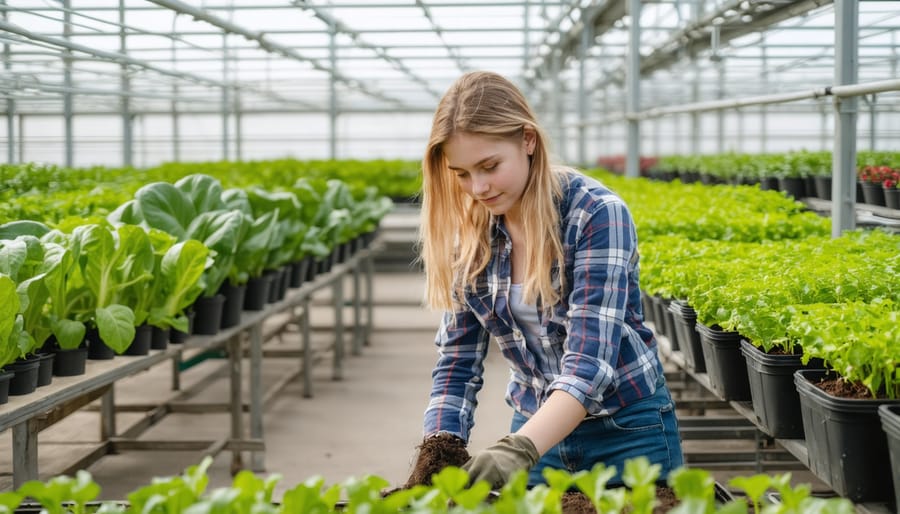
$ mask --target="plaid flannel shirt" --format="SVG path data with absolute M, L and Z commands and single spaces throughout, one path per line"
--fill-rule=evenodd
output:
M 511 268 L 510 259 L 511 241 L 500 216 L 491 225 L 492 258 L 473 287 L 467 287 L 460 310 L 444 313 L 435 341 L 439 356 L 432 373 L 433 385 L 424 421 L 424 433 L 448 432 L 467 440 L 474 421 L 477 394 L 483 384 L 483 362 L 493 336 L 510 367 L 510 380 L 506 394 L 506 403 L 527 417 L 532 416 L 554 390 L 564 390 L 580 401 L 590 416 L 605 416 L 634 401 L 653 394 L 662 371 L 652 331 L 642 324 L 636 234 L 631 215 L 623 201 L 596 180 L 580 174 L 568 174 L 559 208 L 565 260 L 566 289 L 548 316 L 541 313 L 540 347 L 531 347 L 515 323 L 508 304 Z M 559 288 L 558 271 L 555 267 L 554 282 Z

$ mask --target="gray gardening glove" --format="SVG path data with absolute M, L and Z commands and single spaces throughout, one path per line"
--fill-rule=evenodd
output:
M 495 444 L 478 453 L 468 460 L 462 467 L 470 476 L 470 483 L 474 483 L 480 480 L 484 480 L 491 484 L 492 488 L 497 489 L 503 486 L 515 472 L 521 469 L 528 470 L 536 464 L 540 456 L 534 444 L 527 436 L 511 434 L 502 438 Z

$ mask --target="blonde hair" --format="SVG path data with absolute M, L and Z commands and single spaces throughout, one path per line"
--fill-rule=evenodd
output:
M 516 86 L 499 74 L 488 72 L 471 72 L 460 77 L 441 99 L 434 115 L 431 133 L 423 160 L 422 219 L 419 232 L 418 244 L 426 278 L 425 302 L 430 308 L 447 310 L 457 308 L 453 300 L 462 301 L 464 287 L 474 284 L 478 274 L 484 270 L 491 257 L 489 234 L 491 215 L 487 208 L 471 199 L 460 187 L 454 175 L 449 169 L 443 146 L 454 134 L 461 132 L 503 138 L 523 137 L 525 129 L 535 132 L 535 146 L 530 165 L 530 175 L 521 199 L 521 211 L 525 236 L 527 241 L 523 287 L 524 301 L 533 304 L 539 299 L 545 310 L 559 301 L 559 292 L 553 287 L 552 266 L 558 262 L 560 286 L 563 279 L 563 258 L 557 202 L 561 196 L 560 176 L 550 165 L 546 140 L 526 99 Z

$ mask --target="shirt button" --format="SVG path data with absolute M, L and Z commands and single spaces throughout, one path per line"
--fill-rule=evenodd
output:
M 514 337 L 518 339 L 522 339 L 523 337 L 523 333 L 518 329 L 514 329 L 513 331 Z

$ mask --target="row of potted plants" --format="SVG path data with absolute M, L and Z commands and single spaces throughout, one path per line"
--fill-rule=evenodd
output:
M 731 153 L 707 155 L 677 155 L 660 157 L 646 175 L 666 182 L 677 179 L 684 183 L 701 182 L 705 184 L 759 184 L 759 188 L 779 190 L 794 198 L 813 197 L 831 200 L 832 156 L 831 152 L 798 151 L 779 154 L 751 154 Z M 857 201 L 896 209 L 900 209 L 900 183 L 900 153 L 862 151 L 857 154 Z
M 283 297 L 289 283 L 294 287 L 363 246 L 393 203 L 370 186 L 352 194 L 348 185 L 336 179 L 310 181 L 302 176 L 289 187 L 274 192 L 258 187 L 224 189 L 218 179 L 195 173 L 173 182 L 154 182 L 137 189 L 133 196 L 104 216 L 67 217 L 73 228 L 70 233 L 27 219 L 0 225 L 0 273 L 12 286 L 20 302 L 7 304 L 0 336 L 0 369 L 15 368 L 15 374 L 0 375 L 0 393 L 27 394 L 50 381 L 45 370 L 34 380 L 38 361 L 53 370 L 48 376 L 83 374 L 85 358 L 102 359 L 125 353 L 141 355 L 191 333 L 211 334 L 240 322 L 240 310 L 257 310 Z
M 180 475 L 160 478 L 127 494 L 127 501 L 95 501 L 102 490 L 87 471 L 79 471 L 74 477 L 60 476 L 46 482 L 36 481 L 27 482 L 14 491 L 0 494 L 0 508 L 9 513 L 24 507 L 31 509 L 41 508 L 49 514 L 83 514 L 93 509 L 108 514 L 147 513 L 169 514 L 226 512 L 238 514 L 323 513 L 345 512 L 354 513 L 513 513 L 532 512 L 550 513 L 585 512 L 587 508 L 606 514 L 620 513 L 645 514 L 668 512 L 675 514 L 715 513 L 720 514 L 850 514 L 855 511 L 851 502 L 841 498 L 819 498 L 812 496 L 808 485 L 790 486 L 790 474 L 738 476 L 730 480 L 731 485 L 745 493 L 747 499 L 721 498 L 709 472 L 698 468 L 679 468 L 669 475 L 668 483 L 675 496 L 665 504 L 658 499 L 659 467 L 642 458 L 627 461 L 621 475 L 626 487 L 609 487 L 608 483 L 616 469 L 599 465 L 590 471 L 571 473 L 561 470 L 546 470 L 547 484 L 528 489 L 526 472 L 520 472 L 500 490 L 495 493 L 484 480 L 471 485 L 466 471 L 450 466 L 432 476 L 431 485 L 419 485 L 406 489 L 387 490 L 389 482 L 378 476 L 351 477 L 339 484 L 326 484 L 321 477 L 315 476 L 287 490 L 279 502 L 273 501 L 275 488 L 281 478 L 278 474 L 263 478 L 245 470 L 235 476 L 230 486 L 208 490 L 209 478 L 206 472 L 212 461 L 208 456 L 198 465 L 189 467 Z M 573 491 L 578 491 L 588 502 L 577 510 L 567 505 Z
M 637 220 L 642 259 L 642 283 L 647 317 L 681 354 L 691 371 L 705 373 L 713 390 L 725 400 L 751 401 L 758 421 L 775 437 L 798 438 L 817 436 L 832 413 L 821 417 L 818 399 L 822 378 L 860 387 L 865 408 L 854 402 L 854 418 L 871 422 L 863 433 L 854 433 L 852 442 L 832 440 L 839 431 L 832 427 L 815 442 L 808 441 L 811 469 L 839 493 L 855 500 L 892 501 L 891 468 L 888 449 L 893 406 L 900 406 L 900 357 L 896 322 L 900 314 L 900 238 L 881 231 L 854 231 L 832 239 L 812 224 L 809 230 L 795 233 L 749 231 L 735 228 L 744 226 L 745 206 L 736 206 L 730 217 L 717 213 L 713 196 L 729 187 L 706 187 L 666 182 L 662 190 L 634 181 L 630 185 L 616 182 L 623 179 L 601 176 L 629 202 Z M 667 218 L 683 216 L 685 226 L 694 218 L 698 223 L 684 231 Z M 659 218 L 672 229 L 666 233 L 644 218 Z M 711 215 L 721 224 L 715 230 L 703 227 Z M 773 393 L 771 379 L 788 388 Z M 755 190 L 751 193 L 766 199 L 772 192 Z M 801 401 L 802 389 L 809 389 L 809 400 Z M 649 205 L 648 190 L 658 199 Z M 841 403 L 830 397 L 826 404 Z

